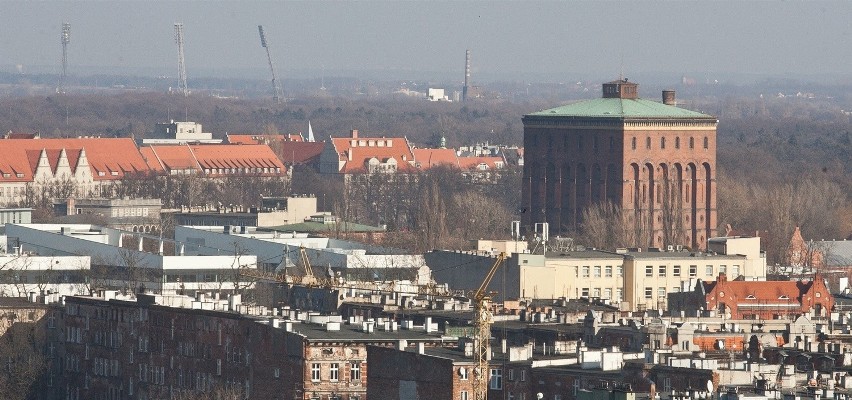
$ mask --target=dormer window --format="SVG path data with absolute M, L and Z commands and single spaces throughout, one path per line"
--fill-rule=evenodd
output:
M 751 294 L 747 296 L 746 299 L 753 300 L 754 300 L 757 298 L 753 295 Z
M 782 300 L 789 300 L 789 297 L 786 295 L 782 295 L 777 299 Z

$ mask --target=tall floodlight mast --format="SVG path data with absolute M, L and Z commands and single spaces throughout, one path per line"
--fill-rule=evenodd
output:
M 61 38 L 62 50 L 62 66 L 61 87 L 61 91 L 64 92 L 65 90 L 67 75 L 67 48 L 70 43 L 70 23 L 63 23 L 62 26 Z
M 179 87 L 184 96 L 188 96 L 187 76 L 186 73 L 184 53 L 183 23 L 174 23 L 175 35 L 175 40 L 178 46 L 179 76 Z
M 466 49 L 465 70 L 465 76 L 463 89 L 462 96 L 462 100 L 466 102 L 467 98 L 469 89 L 469 83 L 471 71 L 471 51 Z
M 272 77 L 273 99 L 276 103 L 280 103 L 282 98 L 282 90 L 277 79 L 273 61 L 272 62 L 271 54 L 269 48 L 267 39 L 262 25 L 258 25 L 258 29 L 261 43 L 261 45 L 266 51 L 268 62 Z

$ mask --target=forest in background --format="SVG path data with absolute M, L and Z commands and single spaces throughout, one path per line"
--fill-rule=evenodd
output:
M 497 99 L 464 103 L 430 102 L 405 96 L 391 96 L 356 99 L 326 96 L 306 97 L 278 105 L 267 101 L 195 96 L 185 97 L 151 92 L 124 92 L 117 94 L 23 96 L 0 98 L 0 130 L 19 132 L 38 132 L 44 137 L 102 136 L 144 138 L 156 124 L 170 119 L 198 121 L 217 138 L 229 133 L 306 133 L 309 120 L 317 140 L 348 135 L 349 129 L 357 129 L 365 135 L 396 137 L 405 136 L 417 147 L 435 146 L 442 135 L 450 148 L 484 142 L 520 146 L 523 135 L 521 120 L 523 114 L 561 105 L 566 99 L 543 98 L 512 101 Z M 720 233 L 728 223 L 740 232 L 760 232 L 771 262 L 777 262 L 795 226 L 800 226 L 806 239 L 845 238 L 852 234 L 852 137 L 847 92 L 834 86 L 829 94 L 765 95 L 775 89 L 743 88 L 726 94 L 715 88 L 688 100 L 684 106 L 718 117 L 718 200 Z M 508 221 L 515 219 L 520 197 L 518 171 L 507 171 L 489 184 L 452 180 L 443 170 L 424 177 L 404 198 L 397 192 L 387 199 L 398 204 L 361 210 L 357 218 L 366 223 L 383 224 L 402 232 L 427 231 L 415 248 L 456 247 L 481 236 L 508 236 Z M 341 187 L 310 171 L 295 170 L 293 191 L 315 190 L 328 210 L 347 211 L 357 193 L 343 195 Z M 603 240 L 590 229 L 575 233 L 580 242 L 593 243 Z M 422 209 L 430 210 L 429 215 L 444 209 L 445 221 L 427 221 L 427 215 L 418 215 Z M 487 206 L 490 216 L 466 218 Z M 472 220 L 484 221 L 482 225 L 472 230 Z M 601 243 L 604 248 L 618 243 Z M 399 204 L 409 204 L 401 211 Z

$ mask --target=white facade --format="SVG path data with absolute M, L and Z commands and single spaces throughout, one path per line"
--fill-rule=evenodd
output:
M 141 285 L 147 290 L 171 293 L 181 290 L 187 291 L 202 290 L 235 290 L 237 285 L 242 288 L 251 287 L 253 280 L 234 282 L 240 268 L 257 269 L 257 256 L 248 254 L 232 255 L 194 256 L 180 255 L 181 244 L 173 242 L 178 255 L 164 255 L 163 251 L 166 240 L 151 236 L 109 228 L 84 224 L 6 224 L 7 249 L 18 247 L 18 251 L 49 257 L 75 255 L 90 255 L 93 264 L 102 267 L 107 276 L 93 276 L 103 286 L 138 289 Z M 152 252 L 143 250 L 152 246 L 159 251 Z
M 89 294 L 88 280 L 92 259 L 88 256 L 67 256 L 45 257 L 15 253 L 0 256 L 0 296 L 9 297 L 25 297 L 30 293 L 42 294 L 49 292 L 58 293 L 62 295 L 76 295 Z

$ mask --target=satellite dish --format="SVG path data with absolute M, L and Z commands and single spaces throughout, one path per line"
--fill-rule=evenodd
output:
M 706 385 L 708 393 L 713 393 L 714 389 L 714 386 L 712 380 L 708 380 Z
M 539 400 L 543 399 L 544 396 L 543 393 L 540 392 L 536 394 L 536 398 Z

